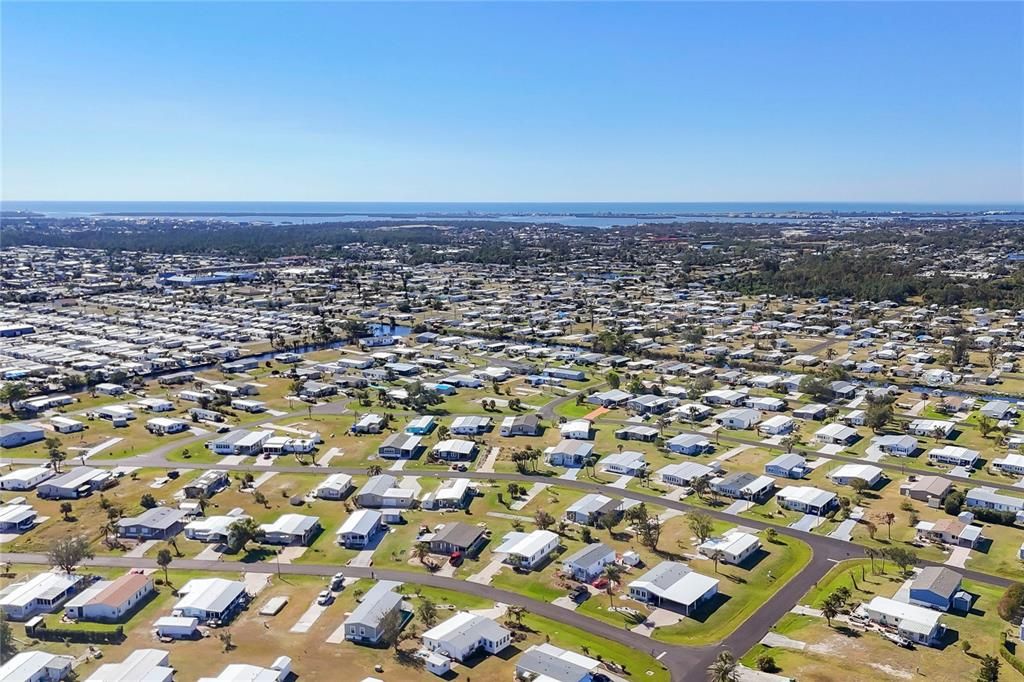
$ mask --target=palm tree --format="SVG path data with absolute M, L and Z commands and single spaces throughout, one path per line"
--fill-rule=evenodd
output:
M 429 544 L 425 542 L 418 542 L 414 547 L 414 556 L 419 560 L 421 564 L 425 563 L 425 559 L 430 553 Z
M 714 564 L 714 570 L 717 575 L 718 573 L 718 566 L 719 562 L 725 558 L 724 552 L 719 549 L 714 549 L 711 553 L 709 557 L 713 560 Z
M 736 682 L 738 679 L 738 662 L 730 651 L 722 651 L 718 655 L 714 662 L 708 668 L 708 676 L 709 682 Z
M 874 563 L 875 559 L 878 555 L 878 550 L 869 546 L 864 549 L 866 555 L 869 557 L 871 564 L 871 570 L 873 575 L 875 572 L 875 565 Z
M 605 588 L 606 593 L 609 597 L 609 605 L 612 606 L 614 589 L 620 578 L 621 574 L 621 569 L 617 564 L 609 563 L 604 566 L 602 572 L 603 576 L 607 581 Z
M 830 597 L 826 599 L 822 606 L 822 614 L 826 619 L 828 627 L 831 627 L 831 620 L 839 614 L 839 605 L 836 600 L 831 597 L 831 594 Z

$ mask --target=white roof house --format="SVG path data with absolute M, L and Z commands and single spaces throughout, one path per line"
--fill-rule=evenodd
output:
M 291 674 L 292 660 L 286 656 L 280 656 L 268 667 L 246 664 L 229 664 L 215 677 L 205 677 L 199 678 L 198 682 L 284 682 Z
M 553 532 L 545 530 L 536 530 L 528 533 L 518 532 L 510 532 L 505 536 L 501 545 L 493 551 L 498 554 L 507 554 L 507 562 L 531 568 L 539 564 L 559 546 L 559 536 Z
M 427 650 L 439 653 L 458 661 L 462 661 L 481 649 L 491 654 L 499 653 L 511 644 L 511 632 L 488 618 L 466 612 L 460 612 L 423 633 L 421 640 Z
M 643 453 L 635 451 L 624 451 L 613 453 L 603 458 L 600 462 L 600 467 L 603 471 L 612 473 L 621 474 L 635 475 L 646 467 L 646 461 Z
M 884 597 L 876 596 L 868 603 L 861 606 L 864 614 L 873 621 L 882 624 L 896 627 L 900 634 L 915 642 L 931 645 L 940 641 L 945 629 L 940 621 L 941 613 L 931 609 Z
M 205 542 L 226 542 L 231 525 L 237 521 L 251 517 L 244 514 L 226 514 L 197 518 L 186 525 L 184 531 L 187 538 Z
M 786 486 L 777 492 L 776 498 L 780 505 L 790 510 L 819 515 L 824 515 L 837 504 L 838 497 L 833 492 L 819 489 L 811 486 Z
M 30 490 L 40 483 L 54 476 L 53 470 L 48 467 L 36 466 L 38 467 L 28 467 L 14 470 L 0 477 L 0 489 L 7 490 Z
M 943 420 L 923 419 L 916 419 L 911 421 L 907 428 L 909 432 L 915 435 L 926 436 L 933 436 L 938 433 L 944 438 L 949 436 L 956 426 L 953 422 Z
M 761 543 L 755 535 L 734 529 L 732 529 L 719 538 L 711 538 L 699 545 L 698 551 L 705 556 L 712 557 L 716 552 L 720 553 L 721 561 L 731 564 L 739 564 L 761 547 Z
M 516 661 L 516 677 L 523 679 L 530 679 L 536 682 L 561 682 L 565 680 L 571 680 L 575 682 L 593 679 L 593 675 L 597 673 L 601 663 L 595 659 L 545 643 L 530 646 Z
M 958 466 L 973 467 L 977 462 L 980 455 L 979 451 L 959 446 L 949 445 L 944 446 L 930 450 L 927 454 L 930 461 Z
M 8 503 L 0 505 L 0 532 L 22 532 L 28 530 L 34 526 L 37 518 L 37 512 L 31 505 L 23 504 Z
M 180 598 L 172 609 L 172 615 L 198 618 L 200 622 L 215 619 L 222 619 L 245 594 L 245 584 L 239 581 L 233 581 L 220 578 L 196 578 L 188 581 L 179 591 Z
M 437 489 L 424 495 L 421 502 L 424 509 L 451 509 L 464 507 L 471 492 L 471 480 L 463 478 L 445 480 Z
M 839 423 L 832 423 L 824 426 L 814 433 L 814 437 L 818 442 L 843 444 L 848 443 L 858 436 L 856 429 Z
M 355 511 L 349 516 L 345 520 L 337 532 L 339 538 L 346 535 L 353 534 L 366 538 L 375 531 L 381 522 L 382 514 L 376 510 L 366 509 L 360 509 Z
M 50 613 L 57 609 L 62 602 L 74 593 L 83 580 L 82 576 L 57 572 L 46 572 L 39 574 L 24 582 L 12 584 L 0 591 L 0 610 L 10 618 L 22 620 L 40 613 Z
M 660 604 L 667 601 L 683 607 L 684 612 L 688 614 L 700 604 L 717 594 L 718 580 L 696 572 L 680 562 L 663 561 L 636 580 L 629 583 L 629 593 L 632 598 L 651 603 Z
M 318 516 L 288 513 L 280 516 L 272 523 L 259 525 L 266 542 L 277 544 L 307 543 L 315 532 L 319 529 L 320 525 Z
M 15 655 L 0 667 L 0 682 L 55 682 L 64 678 L 71 670 L 74 658 L 70 656 L 57 655 L 41 651 L 25 651 Z
M 344 473 L 335 473 L 330 475 L 315 487 L 313 493 L 317 498 L 335 499 L 339 499 L 345 496 L 354 486 L 352 482 L 352 476 Z
M 170 682 L 174 675 L 174 670 L 169 664 L 169 652 L 157 649 L 139 649 L 132 652 L 121 663 L 109 663 L 101 665 L 85 682 Z
M 658 470 L 657 474 L 663 482 L 672 485 L 684 486 L 690 484 L 694 479 L 712 476 L 716 471 L 709 466 L 696 462 L 682 462 L 667 465 Z
M 560 433 L 563 438 L 578 439 L 588 440 L 592 437 L 593 425 L 589 420 L 583 419 L 578 419 L 569 421 L 559 427 Z
M 874 486 L 881 478 L 883 473 L 882 469 L 874 465 L 858 464 L 844 464 L 831 471 L 827 476 L 833 482 L 840 485 L 850 485 L 856 479 L 862 480 L 870 486 Z

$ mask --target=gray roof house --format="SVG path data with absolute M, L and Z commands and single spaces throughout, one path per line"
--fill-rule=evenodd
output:
M 398 459 L 415 459 L 419 454 L 423 447 L 421 443 L 422 439 L 420 436 L 407 434 L 402 432 L 397 432 L 388 436 L 378 448 L 378 455 L 385 458 Z
M 563 572 L 578 580 L 588 582 L 597 578 L 602 573 L 604 565 L 615 562 L 616 554 L 614 549 L 600 542 L 599 542 L 585 545 L 569 556 L 562 560 Z
M 354 643 L 371 644 L 376 644 L 382 636 L 381 625 L 386 616 L 395 611 L 403 612 L 403 622 L 407 614 L 403 609 L 403 597 L 393 590 L 403 584 L 399 582 L 381 580 L 364 594 L 360 603 L 351 613 L 344 622 L 345 639 Z
M 170 507 L 154 507 L 135 517 L 120 519 L 117 523 L 118 535 L 122 537 L 146 540 L 166 539 L 175 536 L 184 528 L 186 512 L 182 510 Z
M 472 555 L 486 540 L 485 529 L 478 526 L 458 521 L 454 522 L 447 522 L 433 533 L 428 542 L 431 552 L 441 554 L 450 554 L 456 551 L 461 552 L 465 555 Z
M 586 525 L 595 525 L 604 517 L 617 518 L 621 513 L 620 506 L 622 501 L 591 492 L 570 505 L 565 512 L 565 516 L 568 521 Z

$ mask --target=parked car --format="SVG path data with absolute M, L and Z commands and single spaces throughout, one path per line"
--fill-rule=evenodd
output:
M 345 577 L 343 573 L 339 572 L 334 575 L 331 580 L 330 585 L 330 589 L 334 591 L 341 591 L 344 586 L 344 579 Z
M 333 593 L 329 590 L 325 590 L 320 592 L 317 599 L 317 604 L 323 606 L 327 606 L 333 601 L 334 597 Z

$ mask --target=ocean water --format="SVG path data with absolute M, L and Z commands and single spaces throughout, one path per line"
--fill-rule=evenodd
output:
M 825 218 L 837 213 L 890 217 L 904 213 L 956 213 L 994 211 L 1003 214 L 988 216 L 991 220 L 1024 219 L 1024 204 L 853 203 L 849 202 L 562 202 L 558 203 L 492 202 L 190 202 L 138 201 L 0 201 L 0 209 L 7 211 L 31 211 L 54 217 L 85 217 L 105 214 L 134 215 L 170 215 L 195 218 L 210 217 L 240 222 L 293 223 L 312 223 L 330 221 L 406 220 L 427 221 L 443 217 L 447 220 L 515 220 L 553 222 L 574 226 L 604 227 L 671 222 L 682 218 L 726 222 L 793 222 L 787 214 L 821 214 Z

